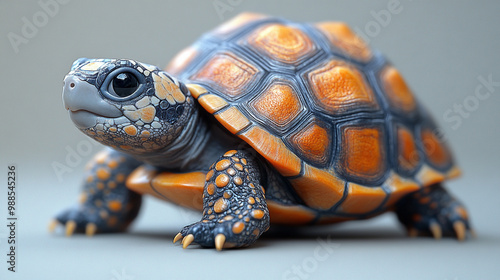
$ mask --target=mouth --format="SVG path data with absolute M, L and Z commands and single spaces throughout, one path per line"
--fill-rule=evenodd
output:
M 98 118 L 103 116 L 100 116 L 96 114 L 86 110 L 68 110 L 71 119 L 76 126 L 80 129 L 87 129 L 95 126 L 98 122 Z
M 125 116 L 121 115 L 117 116 L 116 114 L 112 115 L 104 115 L 89 111 L 84 109 L 72 110 L 68 109 L 70 117 L 73 122 L 79 129 L 83 130 L 95 127 L 99 124 L 117 125 L 129 122 L 129 120 Z
M 93 115 L 97 117 L 108 118 L 116 118 L 116 115 L 105 115 L 96 113 L 88 110 L 82 109 L 74 109 L 66 108 L 70 114 L 80 114 L 80 113 Z

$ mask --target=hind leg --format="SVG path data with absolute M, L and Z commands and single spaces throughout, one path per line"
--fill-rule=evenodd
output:
M 410 235 L 414 236 L 422 234 L 432 234 L 437 240 L 442 236 L 455 236 L 461 241 L 465 239 L 467 231 L 471 231 L 470 223 L 467 212 L 462 204 L 448 193 L 440 184 L 423 189 L 409 195 L 401 200 L 396 207 L 396 212 L 399 220 L 407 229 Z
M 68 236 L 73 234 L 73 232 L 81 232 L 85 231 L 90 236 L 97 232 L 113 232 L 124 231 L 137 215 L 141 204 L 141 195 L 138 194 L 126 188 L 125 184 L 126 178 L 140 163 L 134 159 L 124 155 L 114 150 L 106 149 L 95 156 L 93 160 L 89 163 L 79 203 L 57 215 L 55 220 L 51 225 L 51 231 L 59 224 L 64 225 Z

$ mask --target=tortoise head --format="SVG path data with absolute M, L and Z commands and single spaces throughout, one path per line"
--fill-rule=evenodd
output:
M 126 59 L 92 59 L 80 58 L 74 62 L 70 72 L 64 79 L 63 94 L 64 107 L 69 111 L 71 119 L 80 130 L 100 143 L 131 154 L 148 154 L 163 149 L 173 142 L 187 124 L 193 110 L 193 100 L 186 86 L 165 72 L 161 71 L 158 67 Z

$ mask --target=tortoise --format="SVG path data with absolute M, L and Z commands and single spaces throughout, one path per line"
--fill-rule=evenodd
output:
M 88 164 L 80 203 L 56 216 L 51 227 L 65 225 L 67 234 L 124 231 L 138 214 L 142 195 L 146 194 L 203 212 L 201 220 L 185 227 L 175 236 L 174 243 L 180 240 L 184 249 L 192 243 L 217 249 L 250 246 L 273 224 L 302 226 L 365 219 L 393 210 L 410 235 L 451 236 L 463 241 L 472 230 L 465 207 L 442 187 L 442 183 L 461 174 L 449 149 L 431 116 L 417 100 L 397 69 L 380 53 L 373 50 L 343 22 L 301 23 L 253 13 L 243 13 L 223 24 L 180 52 L 165 69 L 128 59 L 77 59 L 64 80 L 63 101 L 73 122 L 86 135 L 108 147 Z

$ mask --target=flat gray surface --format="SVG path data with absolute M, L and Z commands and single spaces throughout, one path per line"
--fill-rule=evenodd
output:
M 43 8 L 35 1 L 0 1 L 0 79 L 1 83 L 0 184 L 0 279 L 198 279 L 202 278 L 235 279 L 454 279 L 499 279 L 500 241 L 499 165 L 500 113 L 500 86 L 494 86 L 489 97 L 474 104 L 474 93 L 482 77 L 500 81 L 500 56 L 499 1 L 420 1 L 400 0 L 400 12 L 381 24 L 376 21 L 374 14 L 385 14 L 389 1 L 281 1 L 213 0 L 196 2 L 190 1 L 68 1 L 43 22 Z M 263 238 L 249 249 L 217 252 L 192 246 L 189 250 L 183 250 L 170 241 L 181 227 L 197 220 L 199 215 L 148 198 L 138 220 L 128 234 L 64 238 L 60 230 L 54 235 L 47 234 L 46 227 L 52 215 L 75 202 L 84 163 L 101 148 L 93 144 L 74 127 L 62 106 L 61 95 L 62 80 L 73 60 L 80 57 L 132 58 L 162 67 L 181 49 L 203 33 L 240 12 L 247 10 L 282 16 L 299 21 L 342 20 L 368 35 L 371 45 L 385 53 L 400 70 L 418 97 L 429 109 L 444 129 L 464 173 L 462 178 L 446 184 L 468 207 L 480 238 L 460 244 L 451 239 L 436 241 L 429 238 L 408 239 L 391 213 L 373 220 L 292 232 L 285 229 Z M 18 273 L 7 272 L 6 187 L 6 168 L 11 162 L 18 166 Z M 34 15 L 40 26 L 15 50 L 8 37 L 11 32 L 21 36 L 25 18 L 32 23 Z M 465 102 L 471 102 L 459 124 L 444 118 L 442 114 Z M 55 162 L 68 165 L 68 172 L 58 176 L 51 165 Z M 91 147 L 89 152 L 81 153 L 69 163 L 67 157 L 83 146 Z M 229 8 L 219 14 L 214 6 Z M 320 246 L 329 242 L 329 251 Z

